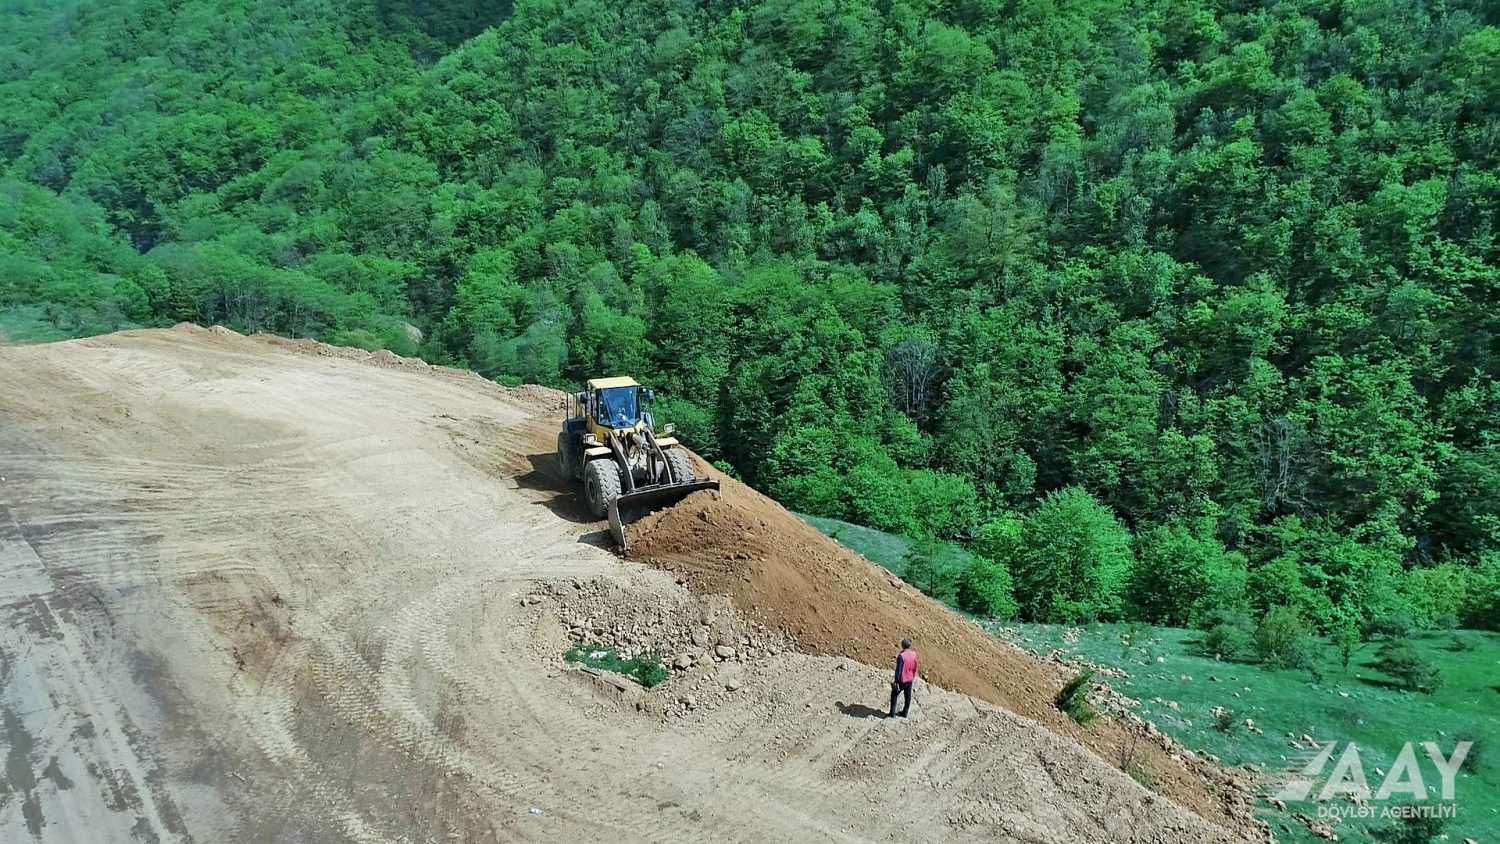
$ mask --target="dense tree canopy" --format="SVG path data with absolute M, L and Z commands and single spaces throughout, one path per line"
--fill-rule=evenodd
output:
M 977 544 L 988 521 L 1022 519 L 1066 533 L 1050 512 L 1077 513 L 1110 537 L 1102 564 L 1110 590 L 1127 588 L 1112 518 L 1139 537 L 1135 595 L 1023 594 L 1029 578 L 1017 568 L 1017 604 L 1034 617 L 1136 607 L 1155 619 L 1190 620 L 1200 604 L 1165 605 L 1139 590 L 1186 582 L 1189 601 L 1245 565 L 1251 602 L 1296 606 L 1315 621 L 1390 611 L 1410 589 L 1386 580 L 1445 564 L 1488 603 L 1452 608 L 1461 619 L 1492 618 L 1495 556 L 1500 553 L 1500 389 L 1494 380 L 1500 301 L 1500 8 L 1484 0 L 1279 0 L 1079 0 L 665 0 L 472 2 L 168 0 L 4 0 L 0 35 L 0 331 L 13 340 L 47 339 L 191 320 L 391 349 L 500 378 L 562 385 L 601 373 L 629 373 L 658 385 L 664 407 L 695 447 L 796 508 L 901 532 Z M 1075 525 L 1083 549 L 1104 534 Z

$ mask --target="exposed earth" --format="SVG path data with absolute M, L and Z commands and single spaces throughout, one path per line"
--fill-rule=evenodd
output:
M 1137 739 L 1129 725 L 1076 726 L 1049 705 L 1065 675 L 995 640 L 732 480 L 631 528 L 632 560 L 621 559 L 552 469 L 561 394 L 540 388 L 503 389 L 476 376 L 383 354 L 185 326 L 0 351 L 0 730 L 6 773 L 0 796 L 0 841 L 108 841 L 927 840 L 1198 842 L 1263 837 L 1230 773 Z M 653 690 L 582 671 L 560 658 L 576 640 L 662 654 L 681 667 Z M 894 642 L 906 634 L 918 639 L 927 674 L 910 721 L 881 719 Z M 1118 770 L 1123 753 L 1146 766 L 1155 792 Z

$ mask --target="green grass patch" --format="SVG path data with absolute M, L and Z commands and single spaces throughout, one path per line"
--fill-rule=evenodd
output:
M 1060 625 L 1003 625 L 1006 635 L 1044 653 L 1053 649 L 1097 664 L 1121 666 L 1131 676 L 1107 680 L 1121 693 L 1140 701 L 1138 712 L 1184 745 L 1219 757 L 1227 765 L 1259 764 L 1271 773 L 1299 769 L 1303 755 L 1287 737 L 1358 743 L 1372 789 L 1377 789 L 1392 765 L 1405 742 L 1436 741 L 1447 754 L 1458 740 L 1476 741 L 1456 781 L 1457 816 L 1443 827 L 1450 840 L 1500 841 L 1500 668 L 1500 634 L 1464 630 L 1417 634 L 1409 644 L 1437 669 L 1443 681 L 1427 695 L 1400 690 L 1398 680 L 1377 670 L 1381 642 L 1363 643 L 1345 672 L 1336 648 L 1318 639 L 1315 655 L 1320 682 L 1307 670 L 1268 669 L 1252 663 L 1217 661 L 1203 654 L 1201 631 L 1128 625 L 1085 626 L 1074 642 Z M 1378 818 L 1344 820 L 1336 828 L 1343 840 L 1370 841 L 1395 822 Z M 1304 828 L 1262 803 L 1262 814 L 1282 841 L 1315 842 Z M 1317 803 L 1308 801 L 1288 807 L 1315 816 Z M 1438 786 L 1437 771 L 1429 765 L 1422 772 L 1427 785 Z M 1251 719 L 1260 733 L 1245 728 L 1245 719 Z
M 915 540 L 838 520 L 798 514 L 801 518 L 841 544 L 876 563 L 926 594 L 961 612 L 960 589 L 964 572 L 975 562 L 975 556 L 956 543 L 932 540 Z
M 911 540 L 904 537 L 834 519 L 797 514 L 802 519 L 826 535 L 883 567 L 899 577 L 904 577 L 908 566 L 907 556 L 913 544 Z
M 17 344 L 43 343 L 63 340 L 78 336 L 85 336 L 107 332 L 111 327 L 99 325 L 88 325 L 81 321 L 70 330 L 61 329 L 55 324 L 52 311 L 62 310 L 60 306 L 46 307 L 39 305 L 17 305 L 0 309 L 0 343 Z
M 1500 841 L 1500 634 L 1466 630 L 1421 632 L 1409 639 L 1410 648 L 1438 673 L 1427 694 L 1402 690 L 1404 678 L 1385 674 L 1377 667 L 1384 640 L 1361 643 L 1345 670 L 1336 644 L 1317 638 L 1306 668 L 1274 669 L 1247 661 L 1216 661 L 1203 632 L 1138 624 L 1088 625 L 1074 641 L 1063 625 L 983 624 L 1042 653 L 1055 649 L 1066 655 L 1125 669 L 1130 677 L 1108 679 L 1122 693 L 1141 702 L 1137 712 L 1186 746 L 1219 757 L 1226 766 L 1259 765 L 1269 774 L 1299 769 L 1304 751 L 1291 747 L 1290 737 L 1357 743 L 1373 790 L 1383 778 L 1406 742 L 1436 741 L 1447 754 L 1458 739 L 1475 742 L 1456 782 L 1457 817 L 1442 827 L 1450 840 Z M 905 579 L 915 543 L 906 538 L 832 519 L 801 516 L 820 531 Z M 1345 841 L 1400 840 L 1386 838 L 1396 822 L 1379 818 L 1345 820 L 1335 828 Z M 1262 802 L 1260 812 L 1283 842 L 1319 842 L 1299 824 Z M 1145 787 L 1152 788 L 1156 776 L 1143 763 L 1144 754 L 1131 751 L 1115 762 Z M 1307 800 L 1288 808 L 1315 816 L 1318 804 Z M 1437 772 L 1430 765 L 1422 771 L 1428 785 L 1438 786 Z M 1246 630 L 1243 652 L 1251 653 L 1250 630 Z
M 624 659 L 616 651 L 606 648 L 592 646 L 585 643 L 574 646 L 563 655 L 567 661 L 588 666 L 596 669 L 625 675 L 644 687 L 651 688 L 666 680 L 670 673 L 658 654 L 650 654 Z

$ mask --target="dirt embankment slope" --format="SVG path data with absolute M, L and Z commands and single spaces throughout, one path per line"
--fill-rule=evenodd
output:
M 811 653 L 753 660 L 704 658 L 653 690 L 621 693 L 563 665 L 574 612 L 584 630 L 626 631 L 647 650 L 693 642 L 682 630 L 722 616 L 657 569 L 628 563 L 600 545 L 601 525 L 579 514 L 573 491 L 550 476 L 559 394 L 538 388 L 505 389 L 474 376 L 387 355 L 187 326 L 46 345 L 0 348 L 0 702 L 8 786 L 0 795 L 0 841 L 208 841 L 909 840 L 1201 842 L 1239 834 L 1144 789 L 1065 736 L 962 694 L 931 690 L 911 723 L 869 717 L 882 696 L 890 637 L 913 627 L 932 671 L 959 687 L 965 682 L 941 652 L 977 646 L 917 602 L 870 612 L 869 655 L 875 667 L 817 654 L 848 646 L 839 624 L 794 623 Z M 856 614 L 864 584 L 831 576 L 840 563 L 766 501 L 766 549 L 807 547 L 805 578 L 819 602 Z M 725 582 L 740 610 L 790 618 L 808 606 L 798 588 L 747 595 Z M 704 560 L 725 565 L 744 537 L 706 536 Z M 764 501 L 731 485 L 724 500 Z M 976 684 L 992 669 L 972 663 Z M 1193 806 L 1183 789 L 1165 794 Z
M 698 492 L 674 508 L 656 512 L 626 529 L 630 557 L 676 572 L 692 590 L 730 595 L 737 607 L 795 638 L 807 652 L 851 658 L 876 668 L 890 664 L 902 638 L 910 637 L 917 643 L 925 677 L 938 685 L 999 705 L 1086 745 L 1117 767 L 1126 758 L 1145 764 L 1160 791 L 1218 823 L 1245 828 L 1253 826 L 1249 802 L 1216 765 L 1164 751 L 1144 740 L 1132 727 L 1103 720 L 1085 729 L 1057 710 L 1053 702 L 1066 679 L 1056 669 L 999 640 L 875 564 L 839 545 L 765 496 L 699 462 L 699 470 L 721 479 L 721 492 Z

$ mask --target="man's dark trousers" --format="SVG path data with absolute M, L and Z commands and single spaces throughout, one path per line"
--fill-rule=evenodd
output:
M 896 707 L 898 696 L 905 694 L 900 716 L 907 717 L 912 694 L 912 682 L 892 684 L 889 717 L 897 717 Z

